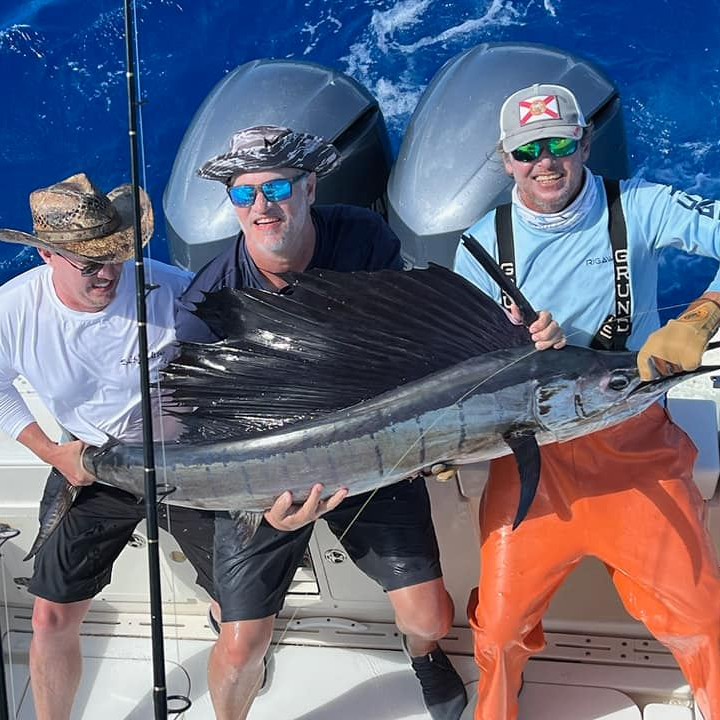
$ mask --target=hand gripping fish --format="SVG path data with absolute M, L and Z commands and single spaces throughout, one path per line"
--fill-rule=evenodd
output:
M 461 465 L 513 453 L 520 469 L 521 487 L 515 527 L 524 519 L 537 489 L 541 458 L 538 445 L 576 438 L 621 421 L 643 410 L 684 377 L 718 369 L 711 366 L 642 384 L 638 376 L 635 352 L 605 352 L 569 346 L 561 350 L 535 351 L 526 328 L 512 324 L 498 304 L 466 280 L 444 268 L 433 266 L 425 270 L 342 273 L 326 271 L 287 275 L 289 286 L 284 293 L 225 289 L 207 296 L 196 314 L 224 340 L 214 344 L 181 344 L 180 355 L 164 370 L 164 388 L 172 392 L 175 412 L 186 430 L 179 442 L 165 446 L 161 471 L 174 488 L 166 503 L 235 513 L 250 534 L 274 499 L 288 488 L 302 502 L 315 482 L 322 482 L 329 494 L 343 486 L 353 495 L 415 476 L 436 464 Z M 110 442 L 101 448 L 89 448 L 84 455 L 84 466 L 101 481 L 140 496 L 144 488 L 143 447 Z M 51 514 L 56 523 L 62 511 Z

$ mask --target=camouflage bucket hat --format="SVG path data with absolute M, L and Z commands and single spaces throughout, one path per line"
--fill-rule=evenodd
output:
M 29 199 L 33 223 L 33 234 L 11 229 L 0 229 L 0 241 L 23 244 L 99 262 L 111 263 L 122 262 L 134 255 L 134 221 L 132 185 L 126 184 L 111 190 L 107 195 L 98 189 L 85 174 L 79 173 L 46 188 L 34 190 Z M 150 199 L 143 189 L 139 188 L 141 214 L 142 244 L 147 244 L 153 232 L 153 214 Z
M 200 177 L 228 184 L 236 174 L 247 172 L 254 172 L 284 168 L 295 168 L 314 173 L 321 177 L 333 171 L 340 164 L 340 155 L 334 145 L 315 135 L 294 131 L 288 128 L 270 125 L 260 125 L 238 131 L 231 136 L 229 151 L 207 161 L 197 172 Z

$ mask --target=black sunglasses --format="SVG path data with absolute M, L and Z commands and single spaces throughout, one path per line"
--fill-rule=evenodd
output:
M 96 275 L 103 267 L 105 263 L 90 261 L 82 265 L 79 265 L 70 260 L 67 256 L 60 254 L 61 257 L 70 265 L 78 271 L 82 277 L 90 277 Z

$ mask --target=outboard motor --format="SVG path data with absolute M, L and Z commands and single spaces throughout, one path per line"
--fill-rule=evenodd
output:
M 350 77 L 314 63 L 294 61 L 257 60 L 240 66 L 223 78 L 212 90 L 196 113 L 181 143 L 163 199 L 167 238 L 171 260 L 176 264 L 196 271 L 222 250 L 238 233 L 237 221 L 222 185 L 196 177 L 196 171 L 208 158 L 226 151 L 231 134 L 239 129 L 260 124 L 275 124 L 318 135 L 334 143 L 343 158 L 339 169 L 318 183 L 317 203 L 347 203 L 382 209 L 392 158 L 386 126 L 377 102 L 367 90 Z
M 510 200 L 511 182 L 495 149 L 499 136 L 499 111 L 505 99 L 517 90 L 535 83 L 554 83 L 567 86 L 574 92 L 586 118 L 594 123 L 592 150 L 588 165 L 593 171 L 611 178 L 628 177 L 628 162 L 620 103 L 616 88 L 602 72 L 585 60 L 551 47 L 535 44 L 502 43 L 480 45 L 456 56 L 444 65 L 427 88 L 412 116 L 388 184 L 388 216 L 390 224 L 401 239 L 406 265 L 425 266 L 430 261 L 451 267 L 461 233 L 492 208 Z

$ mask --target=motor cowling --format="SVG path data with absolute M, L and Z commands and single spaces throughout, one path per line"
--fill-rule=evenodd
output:
M 170 257 L 175 264 L 196 271 L 217 254 L 238 234 L 238 224 L 222 184 L 198 178 L 195 171 L 209 158 L 226 151 L 230 137 L 237 130 L 259 124 L 273 124 L 319 135 L 335 144 L 343 158 L 339 169 L 318 183 L 316 203 L 347 203 L 371 207 L 382 205 L 391 165 L 391 149 L 384 118 L 375 98 L 351 77 L 314 63 L 282 60 L 256 60 L 242 65 L 226 75 L 210 92 L 194 116 L 181 142 L 163 198 L 163 204 Z

